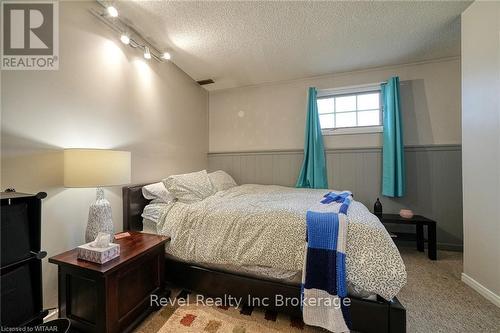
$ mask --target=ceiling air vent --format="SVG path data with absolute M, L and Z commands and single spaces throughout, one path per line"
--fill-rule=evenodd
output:
M 196 82 L 200 85 L 205 85 L 215 83 L 212 79 L 206 79 L 204 80 L 200 80 Z

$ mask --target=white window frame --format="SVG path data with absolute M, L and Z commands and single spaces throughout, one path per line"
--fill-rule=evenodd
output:
M 372 92 L 377 91 L 381 94 L 380 84 L 383 82 L 375 83 L 363 85 L 344 87 L 340 88 L 324 89 L 319 89 L 317 93 L 317 99 L 332 96 L 348 95 L 357 94 Z M 381 101 L 380 106 L 380 113 L 381 125 L 369 126 L 360 126 L 350 127 L 334 128 L 322 129 L 322 135 L 343 135 L 364 134 L 379 133 L 383 132 L 383 104 Z

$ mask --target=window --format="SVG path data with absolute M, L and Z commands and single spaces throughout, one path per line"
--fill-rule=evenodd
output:
M 322 91 L 318 93 L 317 101 L 321 128 L 324 132 L 332 131 L 332 133 L 338 129 L 360 128 L 375 129 L 370 132 L 379 131 L 382 121 L 382 113 L 380 89 L 376 86 L 353 91 L 352 89 L 348 92 L 339 90 L 335 91 Z

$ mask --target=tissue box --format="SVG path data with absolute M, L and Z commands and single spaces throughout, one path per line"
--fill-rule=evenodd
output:
M 93 262 L 101 264 L 105 263 L 117 257 L 119 257 L 120 253 L 120 244 L 111 243 L 108 247 L 103 248 L 99 248 L 90 246 L 93 242 L 89 242 L 91 243 L 84 244 L 77 247 L 77 257 L 84 260 Z

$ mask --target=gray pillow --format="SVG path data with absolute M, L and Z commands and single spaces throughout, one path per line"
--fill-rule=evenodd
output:
M 186 203 L 191 203 L 200 201 L 214 194 L 216 191 L 211 182 L 205 169 L 202 171 L 184 174 L 170 176 L 162 181 L 163 182 L 167 190 L 176 198 L 181 202 Z
M 209 177 L 212 184 L 216 190 L 217 191 L 219 191 L 226 190 L 235 186 L 237 186 L 237 184 L 231 176 L 227 173 L 221 170 L 219 170 L 208 174 Z

